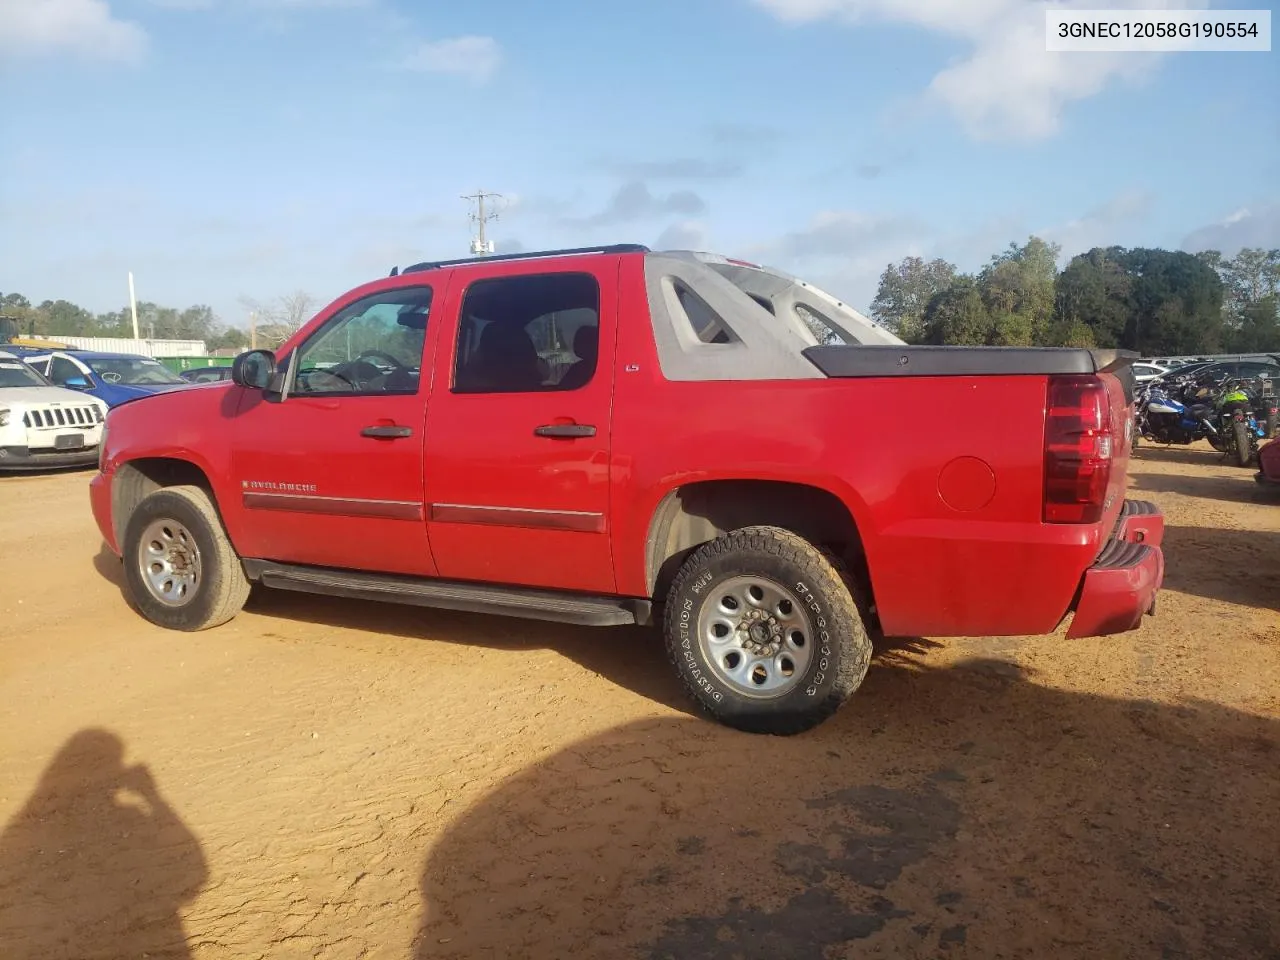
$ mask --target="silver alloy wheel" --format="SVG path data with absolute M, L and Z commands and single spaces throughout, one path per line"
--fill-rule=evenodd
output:
M 738 576 L 729 579 L 709 590 L 698 613 L 698 633 L 701 651 L 719 679 L 743 695 L 761 699 L 773 699 L 789 693 L 804 677 L 811 660 L 815 640 L 807 612 L 800 600 L 781 584 L 764 577 Z
M 138 544 L 137 561 L 143 582 L 152 596 L 161 603 L 171 607 L 182 607 L 193 599 L 201 582 L 201 557 L 195 539 L 185 526 L 171 519 L 161 519 L 152 522 L 145 528 Z

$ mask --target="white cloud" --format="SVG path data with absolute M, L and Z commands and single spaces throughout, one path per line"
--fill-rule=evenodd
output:
M 1237 209 L 1217 222 L 1197 229 L 1189 234 L 1181 244 L 1182 249 L 1191 252 L 1213 249 L 1218 250 L 1227 256 L 1233 256 L 1243 248 L 1255 248 L 1272 249 L 1280 248 L 1280 202 L 1273 202 Z
M 1072 0 L 1066 3 L 1018 0 L 751 0 L 786 23 L 804 23 L 831 18 L 854 24 L 865 21 L 906 23 L 968 41 L 972 48 L 966 57 L 936 74 L 925 92 L 926 98 L 951 110 L 971 136 L 980 139 L 1041 139 L 1058 132 L 1066 105 L 1098 94 L 1115 81 L 1137 81 L 1150 74 L 1161 57 L 1152 53 L 1052 53 L 1045 50 L 1045 13 L 1051 6 L 1101 8 L 1120 6 L 1110 0 Z M 1123 5 L 1128 8 L 1168 8 L 1204 6 L 1193 0 L 1139 0 Z
M 439 73 L 461 76 L 478 83 L 486 82 L 498 70 L 502 60 L 501 48 L 493 37 L 469 35 L 423 43 L 402 61 L 402 66 L 408 70 Z
M 147 35 L 137 24 L 115 18 L 105 0 L 0 0 L 0 56 L 6 59 L 66 53 L 93 59 L 130 62 L 138 60 L 147 48 Z

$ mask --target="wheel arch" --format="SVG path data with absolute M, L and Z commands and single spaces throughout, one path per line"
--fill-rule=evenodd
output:
M 827 550 L 844 562 L 866 614 L 874 609 L 863 538 L 851 509 L 841 498 L 829 490 L 809 484 L 784 481 L 741 479 L 720 479 L 692 482 L 673 488 L 659 502 L 650 519 L 645 545 L 645 577 L 649 594 L 659 603 L 666 595 L 682 562 L 698 547 L 734 529 L 749 526 L 766 525 L 784 528 Z
M 116 541 L 123 550 L 123 535 L 131 515 L 144 498 L 159 489 L 172 486 L 187 485 L 199 487 L 208 494 L 225 527 L 212 482 L 204 469 L 190 460 L 174 457 L 157 456 L 134 459 L 118 465 L 114 472 L 111 487 L 111 519 Z

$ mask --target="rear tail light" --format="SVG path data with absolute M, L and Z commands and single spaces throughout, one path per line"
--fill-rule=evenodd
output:
M 1095 376 L 1055 376 L 1048 379 L 1044 455 L 1044 521 L 1048 523 L 1096 523 L 1103 517 L 1111 472 L 1113 439 L 1110 419 L 1110 402 L 1105 384 Z

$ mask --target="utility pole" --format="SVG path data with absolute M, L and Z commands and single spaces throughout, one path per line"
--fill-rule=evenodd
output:
M 249 314 L 250 342 L 250 350 L 257 350 L 257 322 L 256 311 L 251 310 Z
M 132 320 L 133 336 L 135 340 L 140 339 L 133 274 L 129 270 L 128 279 L 130 305 Z
M 469 214 L 471 220 L 477 224 L 477 235 L 471 239 L 471 253 L 476 256 L 494 252 L 494 244 L 486 238 L 485 226 L 487 222 L 498 218 L 498 210 L 494 208 L 486 209 L 486 200 L 494 199 L 498 200 L 503 199 L 501 194 L 493 193 L 488 193 L 480 189 L 475 195 L 463 195 L 462 199 L 476 203 L 476 209 Z

